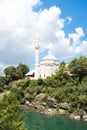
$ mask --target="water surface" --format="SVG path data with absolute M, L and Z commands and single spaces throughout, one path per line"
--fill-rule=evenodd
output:
M 64 115 L 60 116 L 49 116 L 34 112 L 27 112 L 25 116 L 26 116 L 25 120 L 26 124 L 26 126 L 28 129 L 29 130 L 87 130 L 87 122 L 81 121 L 77 121 L 69 119 L 67 116 L 62 116 Z

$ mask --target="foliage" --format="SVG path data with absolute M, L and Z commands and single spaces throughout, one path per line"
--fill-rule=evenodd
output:
M 30 80 L 30 85 L 28 86 L 33 87 L 34 87 L 38 85 L 38 80 Z
M 66 92 L 66 88 L 64 86 L 63 88 L 61 87 L 59 88 L 58 88 L 55 94 L 55 98 L 56 98 L 58 103 L 63 102 L 64 102 L 66 98 L 64 97 L 66 97 L 66 93 L 64 92 Z
M 4 90 L 4 86 L 5 86 L 7 82 L 6 83 L 6 78 L 4 77 L 0 77 L 0 92 L 3 92 Z
M 38 81 L 37 81 L 39 86 L 43 85 L 43 79 L 39 78 Z
M 21 73 L 21 77 L 22 79 L 29 70 L 29 67 L 25 64 L 20 63 L 17 67 L 17 72 Z
M 17 100 L 15 96 L 12 94 L 8 95 L 9 96 L 5 95 L 2 99 L 1 101 L 0 99 L 0 130 L 25 130 L 24 125 L 22 121 L 22 118 L 20 114 L 20 105 Z
M 15 80 L 22 79 L 29 70 L 29 67 L 25 64 L 20 63 L 17 67 L 11 66 L 6 67 L 4 70 L 4 72 L 6 76 L 6 78 L 8 82 Z
M 64 78 L 65 77 L 67 73 L 67 68 L 65 64 L 63 63 L 61 63 L 59 67 L 56 71 L 56 73 L 55 71 L 57 77 L 58 75 L 61 79 L 63 75 Z
M 70 107 L 69 112 L 78 111 L 76 110 L 80 111 L 78 112 L 87 111 L 87 58 L 83 57 L 80 57 L 80 58 L 72 60 L 67 67 L 64 62 L 60 65 L 59 69 L 56 70 L 55 75 L 53 75 L 50 77 L 48 77 L 45 79 L 44 80 L 40 78 L 41 79 L 35 80 L 25 79 L 19 80 L 10 84 L 10 92 L 11 90 L 15 94 L 17 98 L 20 102 L 22 105 L 27 100 L 31 102 L 34 100 L 37 95 L 41 93 L 45 93 L 47 97 L 52 97 L 56 99 L 58 104 L 62 102 L 66 102 L 69 103 Z M 48 102 L 48 106 L 52 106 L 53 103 L 52 102 Z
M 79 77 L 79 81 L 81 82 L 83 77 L 87 76 L 87 58 L 84 57 L 80 57 L 80 58 L 72 60 L 68 67 L 69 67 L 69 71 L 74 75 Z
M 16 67 L 12 66 L 9 66 L 4 69 L 4 70 L 7 80 L 11 81 L 17 79 L 16 74 Z

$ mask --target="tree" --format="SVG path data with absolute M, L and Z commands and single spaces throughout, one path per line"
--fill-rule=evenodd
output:
M 4 72 L 6 76 L 7 81 L 9 82 L 15 80 L 17 80 L 23 78 L 28 71 L 29 71 L 29 67 L 25 64 L 20 63 L 17 67 L 11 66 L 6 67 L 4 70 Z
M 38 82 L 38 86 L 44 85 L 43 84 L 43 79 L 40 78 L 36 81 Z
M 64 62 L 62 62 L 59 67 L 56 71 L 55 73 L 57 75 L 55 76 L 62 77 L 60 76 L 65 77 L 67 74 L 67 68 Z
M 13 94 L 8 94 L 10 95 L 5 95 L 0 101 L 0 130 L 25 130 L 24 125 L 22 121 L 22 118 L 20 114 L 20 105 L 16 98 Z
M 22 79 L 29 70 L 29 67 L 25 64 L 20 63 L 17 68 L 17 71 L 20 75 L 21 73 L 21 77 Z
M 4 91 L 4 87 L 6 84 L 6 78 L 4 77 L 0 77 L 0 92 L 3 92 Z
M 80 57 L 80 58 L 72 60 L 68 66 L 70 73 L 74 74 L 72 75 L 74 76 L 78 76 L 79 78 L 80 83 L 81 82 L 83 78 L 83 77 L 87 76 L 87 58 L 83 57 Z
M 5 76 L 6 74 L 6 79 L 9 81 L 16 80 L 17 79 L 16 72 L 16 67 L 12 66 L 9 66 L 4 69 Z
M 58 71 L 57 69 L 55 73 L 55 78 L 60 81 L 61 81 L 62 86 L 63 85 L 66 84 L 67 74 L 67 68 L 65 64 L 63 62 L 59 67 Z

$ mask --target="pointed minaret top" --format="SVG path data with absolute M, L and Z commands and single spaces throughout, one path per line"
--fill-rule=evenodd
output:
M 50 49 L 48 52 L 48 55 L 51 55 Z

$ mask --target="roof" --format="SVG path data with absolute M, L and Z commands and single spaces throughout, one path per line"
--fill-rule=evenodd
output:
M 53 60 L 57 61 L 57 60 L 53 55 L 49 54 L 47 56 L 43 57 L 42 61 L 43 60 Z
M 0 77 L 5 77 L 5 74 L 4 73 L 0 73 Z
M 26 75 L 25 73 L 25 76 L 33 75 L 35 72 L 35 70 L 33 70 L 29 71 Z

